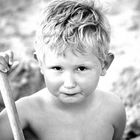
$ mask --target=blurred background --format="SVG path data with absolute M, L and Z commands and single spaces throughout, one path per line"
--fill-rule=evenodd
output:
M 101 2 L 106 8 L 104 9 L 110 21 L 112 30 L 111 41 L 110 48 L 111 46 L 111 52 L 115 54 L 115 59 L 113 63 L 109 69 L 106 76 L 101 78 L 98 88 L 111 92 L 118 95 L 122 100 L 125 106 L 127 115 L 127 123 L 123 138 L 123 140 L 140 140 L 140 57 L 139 53 L 140 49 L 140 0 L 101 0 Z M 37 14 L 41 8 L 41 0 L 0 0 L 0 52 L 5 51 L 9 49 L 13 50 L 15 56 L 15 60 L 20 61 L 20 65 L 11 73 L 8 76 L 13 93 L 14 100 L 16 100 L 22 97 L 30 95 L 44 87 L 44 79 L 40 73 L 38 65 L 33 56 L 34 49 L 33 48 L 34 44 L 35 32 L 37 20 Z M 0 94 L 0 110 L 4 109 L 4 105 Z M 44 0 L 44 3 L 48 1 L 49 0 Z

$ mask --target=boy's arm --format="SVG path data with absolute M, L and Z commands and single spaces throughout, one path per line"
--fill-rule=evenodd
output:
M 117 104 L 114 108 L 115 109 L 114 120 L 115 120 L 114 125 L 114 133 L 113 140 L 122 140 L 122 136 L 123 136 L 126 124 L 126 114 L 124 106 L 120 100 L 119 100 Z

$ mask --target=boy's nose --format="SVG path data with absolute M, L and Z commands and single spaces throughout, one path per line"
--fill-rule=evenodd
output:
M 76 82 L 73 74 L 71 73 L 66 73 L 64 76 L 64 88 L 68 88 L 68 89 L 76 87 Z

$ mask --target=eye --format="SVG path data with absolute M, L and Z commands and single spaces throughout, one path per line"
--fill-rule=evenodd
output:
M 53 70 L 58 71 L 62 71 L 64 69 L 60 66 L 54 66 L 50 68 Z
M 84 66 L 79 66 L 77 69 L 77 71 L 84 71 L 88 70 L 88 68 Z

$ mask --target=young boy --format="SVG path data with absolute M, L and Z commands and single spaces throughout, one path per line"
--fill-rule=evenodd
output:
M 119 98 L 112 94 L 97 90 L 96 88 L 98 84 L 100 76 L 104 76 L 114 57 L 109 51 L 110 34 L 110 30 L 108 22 L 103 13 L 95 5 L 94 1 L 70 0 L 55 0 L 47 4 L 41 18 L 41 23 L 37 32 L 37 38 L 35 47 L 37 59 L 40 65 L 41 71 L 44 76 L 46 88 L 30 96 L 22 98 L 16 102 L 17 109 L 23 130 L 28 129 L 37 140 L 121 140 L 125 126 L 126 117 L 125 116 L 125 110 Z M 0 115 L 0 140 L 7 140 L 12 139 L 12 134 L 6 112 L 6 110 L 3 110 Z M 4 72 L 8 71 L 12 65 L 13 53 L 7 54 L 6 52 L 4 56 L 3 53 L 0 58 L 0 70 Z

